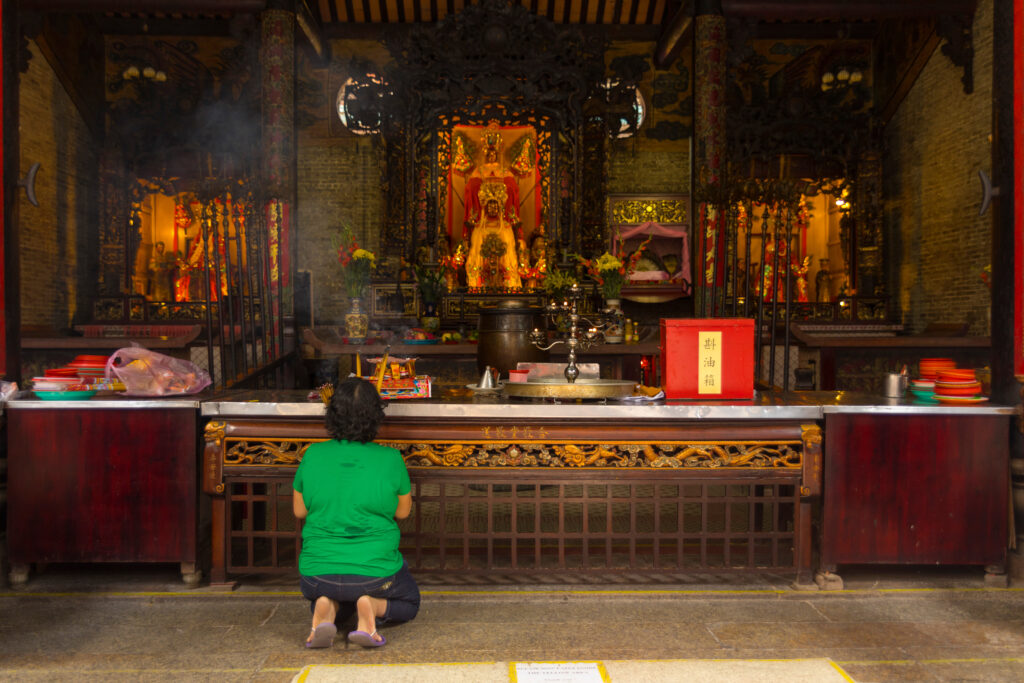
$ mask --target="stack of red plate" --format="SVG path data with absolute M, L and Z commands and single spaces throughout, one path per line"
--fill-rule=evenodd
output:
M 72 368 L 77 372 L 78 376 L 84 379 L 95 378 L 99 378 L 104 376 L 108 357 L 97 355 L 78 355 L 67 367 Z
M 78 378 L 78 371 L 74 368 L 65 366 L 65 367 L 44 370 L 44 376 L 48 378 Z
M 952 404 L 977 403 L 985 401 L 987 397 L 979 396 L 983 385 L 977 380 L 974 369 L 958 369 L 952 368 L 939 371 L 935 384 L 935 398 L 943 403 Z
M 928 358 L 919 360 L 919 374 L 922 379 L 937 379 L 940 371 L 955 369 L 955 363 L 952 359 L 946 358 Z

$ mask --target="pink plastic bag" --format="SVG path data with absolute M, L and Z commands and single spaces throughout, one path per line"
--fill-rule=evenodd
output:
M 126 388 L 126 395 L 137 396 L 159 396 L 193 394 L 202 390 L 212 383 L 210 375 L 204 370 L 193 363 L 155 352 L 140 346 L 133 346 L 120 349 L 110 356 L 107 363 L 105 377 L 108 382 L 114 377 L 122 381 Z

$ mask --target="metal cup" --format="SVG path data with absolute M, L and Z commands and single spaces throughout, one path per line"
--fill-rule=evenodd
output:
M 887 373 L 884 378 L 884 396 L 892 398 L 900 398 L 904 396 L 908 386 L 908 376 L 900 373 Z

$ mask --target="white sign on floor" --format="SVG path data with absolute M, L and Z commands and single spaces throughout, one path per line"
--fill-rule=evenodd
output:
M 513 683 L 607 683 L 609 679 L 603 665 L 599 662 L 515 662 Z

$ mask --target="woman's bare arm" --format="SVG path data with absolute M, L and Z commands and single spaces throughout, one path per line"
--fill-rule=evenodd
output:
M 411 511 L 412 503 L 411 492 L 406 494 L 398 496 L 398 502 L 395 514 L 395 519 L 404 519 L 408 517 Z
M 293 510 L 294 516 L 298 519 L 305 519 L 308 513 L 302 494 L 298 491 L 293 489 Z

